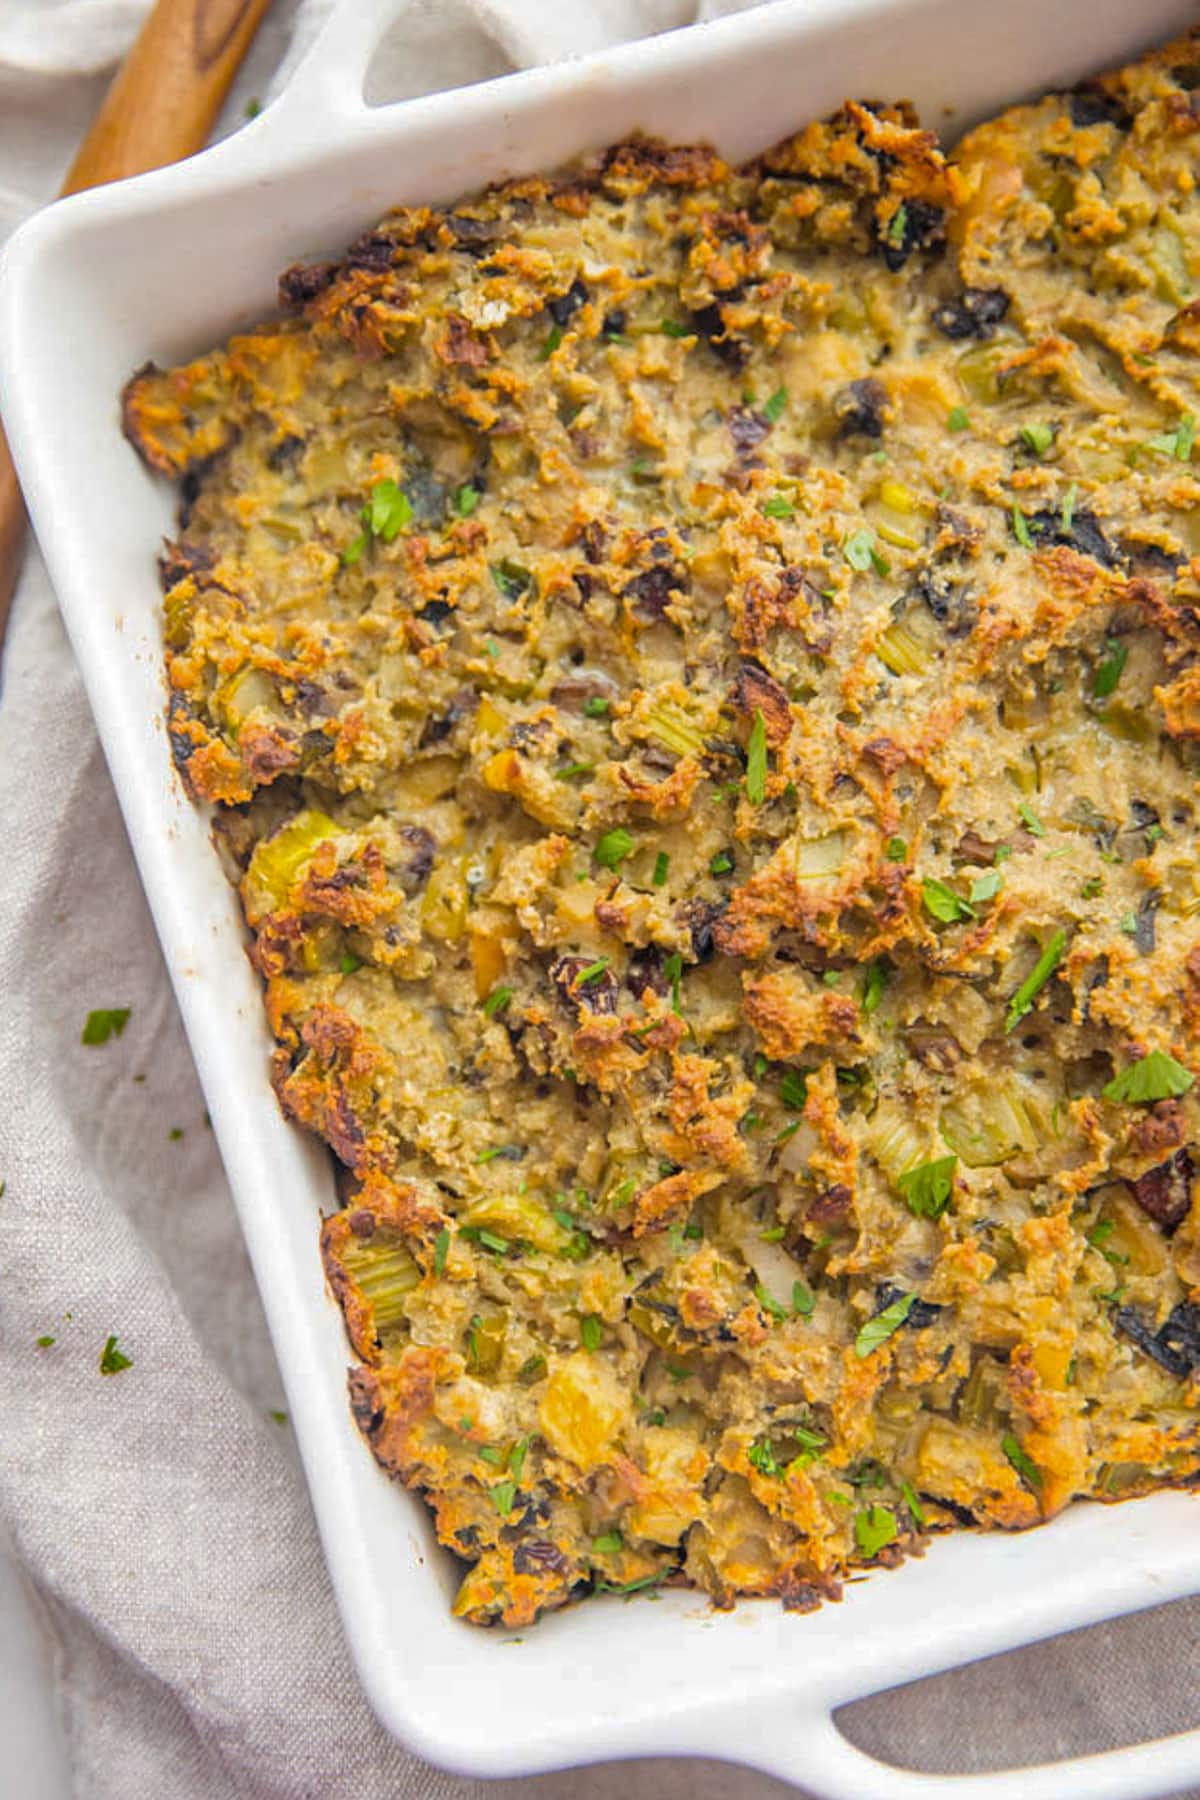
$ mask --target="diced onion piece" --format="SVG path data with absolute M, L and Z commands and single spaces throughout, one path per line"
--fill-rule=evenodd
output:
M 265 914 L 285 908 L 302 871 L 322 842 L 344 835 L 329 816 L 315 809 L 306 809 L 297 814 L 271 836 L 259 842 L 251 858 L 244 882 L 247 914 L 252 924 Z
M 821 838 L 810 840 L 797 840 L 794 872 L 799 880 L 831 879 L 840 873 L 845 859 L 846 847 L 846 834 L 840 830 L 836 830 Z

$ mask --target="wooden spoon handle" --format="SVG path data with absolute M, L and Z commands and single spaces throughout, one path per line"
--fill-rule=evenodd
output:
M 114 81 L 65 179 L 62 193 L 71 193 L 149 170 L 191 155 L 202 147 L 233 79 L 271 0 L 158 0 Z M 0 425 L 0 644 L 20 566 L 26 520 L 13 463 Z

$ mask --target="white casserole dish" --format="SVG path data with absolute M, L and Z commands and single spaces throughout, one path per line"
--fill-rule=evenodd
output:
M 175 495 L 150 477 L 120 435 L 118 391 L 137 364 L 182 359 L 272 309 L 277 271 L 296 259 L 335 252 L 394 202 L 448 200 L 499 176 L 545 169 L 639 127 L 674 139 L 705 138 L 739 159 L 852 94 L 913 98 L 928 122 L 953 125 L 1132 55 L 1195 17 L 1182 0 L 794 0 L 582 61 L 378 110 L 361 98 L 370 60 L 401 0 L 345 0 L 284 97 L 234 139 L 186 165 L 61 203 L 28 223 L 8 245 L 0 285 L 0 403 L 28 500 L 85 680 L 200 1071 L 266 1307 L 348 1637 L 370 1698 L 383 1721 L 424 1757 L 458 1771 L 505 1776 L 611 1757 L 692 1752 L 753 1764 L 832 1800 L 960 1800 L 1019 1791 L 1030 1800 L 1152 1796 L 1200 1782 L 1200 1731 L 1072 1763 L 979 1777 L 932 1777 L 880 1766 L 849 1745 L 830 1718 L 834 1707 L 882 1688 L 1064 1630 L 1188 1594 L 1200 1587 L 1194 1499 L 1172 1492 L 1113 1508 L 1079 1507 L 1030 1536 L 951 1537 L 919 1561 L 849 1586 L 845 1602 L 802 1617 L 754 1602 L 717 1615 L 696 1594 L 666 1593 L 654 1604 L 600 1599 L 545 1619 L 517 1645 L 451 1620 L 452 1576 L 420 1504 L 381 1474 L 351 1421 L 344 1384 L 348 1347 L 319 1264 L 316 1215 L 334 1203 L 327 1154 L 283 1121 L 267 1081 L 268 1036 L 235 902 L 211 849 L 206 818 L 187 802 L 170 766 L 164 729 L 156 545 L 171 525 Z

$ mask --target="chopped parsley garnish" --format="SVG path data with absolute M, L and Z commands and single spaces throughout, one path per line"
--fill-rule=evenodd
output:
M 785 1320 L 788 1316 L 787 1308 L 774 1298 L 760 1281 L 754 1288 L 755 1297 L 759 1305 L 773 1317 L 778 1320 Z
M 772 393 L 764 403 L 761 409 L 762 415 L 767 421 L 773 424 L 778 421 L 787 404 L 788 397 L 786 389 L 781 386 Z
M 372 535 L 386 543 L 391 543 L 412 520 L 413 510 L 407 494 L 390 478 L 373 485 L 371 491 L 369 505 L 364 509 L 363 517 Z
M 861 528 L 846 537 L 842 545 L 843 556 L 850 567 L 860 572 L 865 572 L 873 568 L 880 576 L 890 573 L 890 565 L 875 547 L 873 535 L 867 528 Z
M 1063 533 L 1069 533 L 1073 525 L 1074 513 L 1078 495 L 1077 483 L 1072 482 L 1069 487 L 1063 500 L 1060 512 L 1060 520 Z
M 782 1472 L 769 1442 L 761 1441 L 750 1445 L 746 1452 L 747 1460 L 759 1473 L 769 1477 L 779 1477 Z
M 368 540 L 366 532 L 361 532 L 355 536 L 342 552 L 340 560 L 343 566 L 351 566 L 358 562 L 366 548 Z
M 864 1359 L 889 1338 L 904 1324 L 917 1298 L 916 1292 L 909 1292 L 902 1295 L 873 1317 L 867 1320 L 858 1332 L 855 1342 L 855 1351 L 858 1357 Z
M 513 997 L 514 991 L 512 987 L 503 985 L 493 988 L 484 1001 L 482 1008 L 485 1015 L 490 1018 L 495 1017 L 507 1009 Z
M 592 1547 L 594 1552 L 601 1555 L 614 1554 L 620 1551 L 623 1547 L 624 1541 L 620 1531 L 614 1530 L 593 1539 Z
M 599 980 L 608 968 L 610 959 L 606 956 L 602 956 L 590 965 L 578 973 L 576 985 L 589 985 Z
M 1196 420 L 1190 412 L 1182 415 L 1175 431 L 1160 434 L 1146 442 L 1147 449 L 1182 462 L 1190 462 L 1196 435 Z
M 457 489 L 454 496 L 454 507 L 459 516 L 464 518 L 469 516 L 477 506 L 481 497 L 480 490 L 469 484 L 464 484 Z
M 1105 655 L 1096 667 L 1092 687 L 1093 696 L 1099 699 L 1106 698 L 1113 693 L 1119 682 L 1128 658 L 1128 647 L 1116 640 L 1110 638 L 1105 641 Z
M 544 342 L 540 355 L 540 360 L 546 361 L 562 343 L 563 335 L 562 328 L 556 324 L 550 330 Z
M 896 1539 L 897 1527 L 894 1515 L 889 1508 L 876 1504 L 856 1513 L 854 1520 L 854 1533 L 856 1544 L 864 1556 L 872 1557 Z
M 907 841 L 902 836 L 890 836 L 885 845 L 885 855 L 889 861 L 900 862 L 906 859 L 908 851 Z
M 867 968 L 861 999 L 861 1009 L 864 1014 L 870 1015 L 878 1008 L 892 971 L 891 966 L 887 959 L 881 957 L 874 960 Z
M 894 248 L 903 248 L 908 227 L 908 209 L 904 202 L 901 202 L 889 222 L 886 233 L 887 242 Z
M 433 1269 L 436 1277 L 441 1277 L 445 1268 L 450 1242 L 450 1232 L 448 1227 L 444 1227 L 439 1230 L 435 1239 L 434 1250 Z
M 794 517 L 794 507 L 791 501 L 784 495 L 777 493 L 766 498 L 762 503 L 761 510 L 765 516 L 783 519 L 788 519 Z
M 477 1453 L 480 1458 L 494 1466 L 503 1466 L 506 1459 L 504 1451 L 496 1446 L 486 1445 L 479 1447 Z
M 99 1372 L 103 1375 L 113 1375 L 132 1366 L 132 1359 L 118 1349 L 118 1337 L 110 1334 L 99 1357 Z
M 730 852 L 723 850 L 713 856 L 710 863 L 710 872 L 715 876 L 731 873 L 734 867 L 734 861 Z
M 529 1438 L 523 1438 L 514 1445 L 509 1455 L 508 1462 L 509 1471 L 514 1479 L 520 1481 L 529 1447 Z
M 1095 898 L 1103 891 L 1103 879 L 1098 876 L 1088 877 L 1080 889 L 1080 894 L 1085 900 Z
M 782 1241 L 786 1234 L 786 1226 L 781 1224 L 761 1230 L 758 1235 L 761 1242 L 773 1243 Z
M 1001 843 L 997 845 L 993 854 L 993 861 L 998 864 L 1010 860 L 1013 854 L 1012 846 L 1006 843 Z
M 1030 1011 L 1034 999 L 1054 973 L 1060 964 L 1066 949 L 1067 935 L 1063 928 L 1059 928 L 1049 938 L 1030 973 L 1020 985 L 1010 1000 L 1005 1021 L 1006 1033 L 1012 1031 L 1020 1020 Z
M 80 1040 L 82 1044 L 93 1046 L 105 1044 L 111 1037 L 120 1037 L 131 1014 L 131 1008 L 96 1009 L 89 1013 L 82 1031 Z
M 748 742 L 745 784 L 747 799 L 755 806 L 761 805 L 765 797 L 767 768 L 767 737 L 765 720 L 761 709 L 756 708 Z
M 55 1336 L 47 1334 L 38 1337 L 35 1341 L 38 1348 L 43 1348 L 53 1346 L 56 1341 Z
M 561 781 L 569 780 L 593 772 L 596 764 L 586 762 L 573 762 L 556 771 L 556 778 Z
M 900 1482 L 900 1491 L 906 1507 L 914 1523 L 919 1529 L 925 1525 L 925 1514 L 917 1495 L 912 1487 L 905 1479 Z
M 1167 1053 L 1156 1050 L 1132 1064 L 1112 1079 L 1102 1090 L 1103 1097 L 1114 1104 L 1142 1104 L 1183 1096 L 1194 1084 L 1195 1076 Z
M 623 861 L 631 855 L 634 849 L 634 839 L 624 827 L 617 827 L 604 834 L 598 842 L 593 852 L 594 860 L 601 865 L 615 871 Z
M 682 1016 L 680 1000 L 680 990 L 683 964 L 681 953 L 676 952 L 666 959 L 663 965 L 663 975 L 670 985 L 673 1012 L 678 1016 Z
M 611 1584 L 600 1580 L 595 1583 L 595 1591 L 617 1595 L 631 1596 L 639 1592 L 658 1586 L 663 1579 L 665 1572 L 661 1571 L 646 1575 L 622 1584 Z
M 918 1165 L 898 1176 L 897 1185 L 910 1211 L 917 1216 L 938 1220 L 944 1213 L 952 1197 L 957 1158 L 954 1154 Z
M 955 405 L 947 416 L 947 430 L 956 433 L 970 429 L 970 419 L 965 409 L 960 405 Z
M 503 1517 L 511 1513 L 516 1497 L 517 1485 L 514 1480 L 509 1479 L 490 1487 L 489 1492 L 498 1513 Z
M 670 860 L 668 853 L 661 851 L 656 856 L 652 877 L 653 885 L 661 887 L 667 882 Z
M 815 1308 L 815 1296 L 801 1280 L 794 1280 L 792 1291 L 792 1312 L 796 1317 L 810 1318 Z
M 610 702 L 608 698 L 598 695 L 588 696 L 584 704 L 583 711 L 586 716 L 596 718 L 606 716 L 609 710 Z
M 508 557 L 489 567 L 494 584 L 505 599 L 516 599 L 529 589 L 532 579 L 530 571 Z
M 1022 1448 L 1014 1434 L 1008 1433 L 1002 1437 L 1001 1447 L 1005 1456 L 1012 1466 L 1027 1484 L 1036 1491 L 1040 1491 L 1042 1484 L 1042 1474 Z
M 973 907 L 946 884 L 936 878 L 927 877 L 922 880 L 922 898 L 925 908 L 933 918 L 943 923 L 953 923 L 964 920 L 972 919 L 976 916 Z
M 794 1111 L 803 1111 L 807 1101 L 807 1085 L 804 1073 L 788 1067 L 781 1078 L 779 1090 L 779 1097 L 785 1107 Z
M 659 329 L 662 334 L 674 338 L 683 338 L 693 335 L 690 327 L 676 320 L 666 319 L 659 324 Z
M 972 884 L 969 897 L 972 904 L 977 904 L 991 900 L 1000 892 L 1004 884 L 1004 876 L 993 869 L 976 878 Z
M 1023 444 L 1034 457 L 1041 457 L 1053 445 L 1055 437 L 1055 428 L 1050 424 L 1040 422 L 1021 426 L 1020 437 Z
M 339 970 L 344 975 L 350 975 L 357 971 L 362 965 L 362 960 L 349 951 L 342 954 L 339 960 Z
M 1047 835 L 1046 827 L 1028 803 L 1022 800 L 1018 804 L 1017 811 L 1024 824 L 1031 834 L 1039 838 Z
M 603 1329 L 601 1320 L 594 1314 L 583 1315 L 580 1324 L 580 1336 L 583 1347 L 590 1352 L 594 1352 L 598 1350 L 602 1341 Z
M 1011 518 L 1011 523 L 1014 536 L 1019 544 L 1028 549 L 1033 549 L 1033 540 L 1026 517 L 1019 504 L 1014 502 L 1012 507 Z

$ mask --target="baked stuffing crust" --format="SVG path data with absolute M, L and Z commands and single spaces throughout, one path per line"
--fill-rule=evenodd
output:
M 706 148 L 631 141 L 554 178 L 517 180 L 449 209 L 398 208 L 338 260 L 285 273 L 281 317 L 176 370 L 143 369 L 125 391 L 126 431 L 150 466 L 184 485 L 178 538 L 163 556 L 171 745 L 189 792 L 214 803 L 267 993 L 279 1101 L 340 1159 L 345 1205 L 323 1225 L 324 1259 L 353 1343 L 352 1406 L 379 1460 L 432 1505 L 440 1538 L 464 1563 L 458 1613 L 517 1626 L 578 1593 L 670 1581 L 812 1606 L 859 1563 L 893 1563 L 948 1526 L 1027 1527 L 1081 1495 L 1112 1499 L 1196 1474 L 1200 1269 L 1194 1069 L 1200 1062 L 1200 879 L 1194 833 L 1200 698 L 1200 497 L 1193 448 L 1200 321 L 1200 37 L 1193 35 L 1123 71 L 983 124 L 948 158 L 904 106 L 850 104 L 738 170 Z

